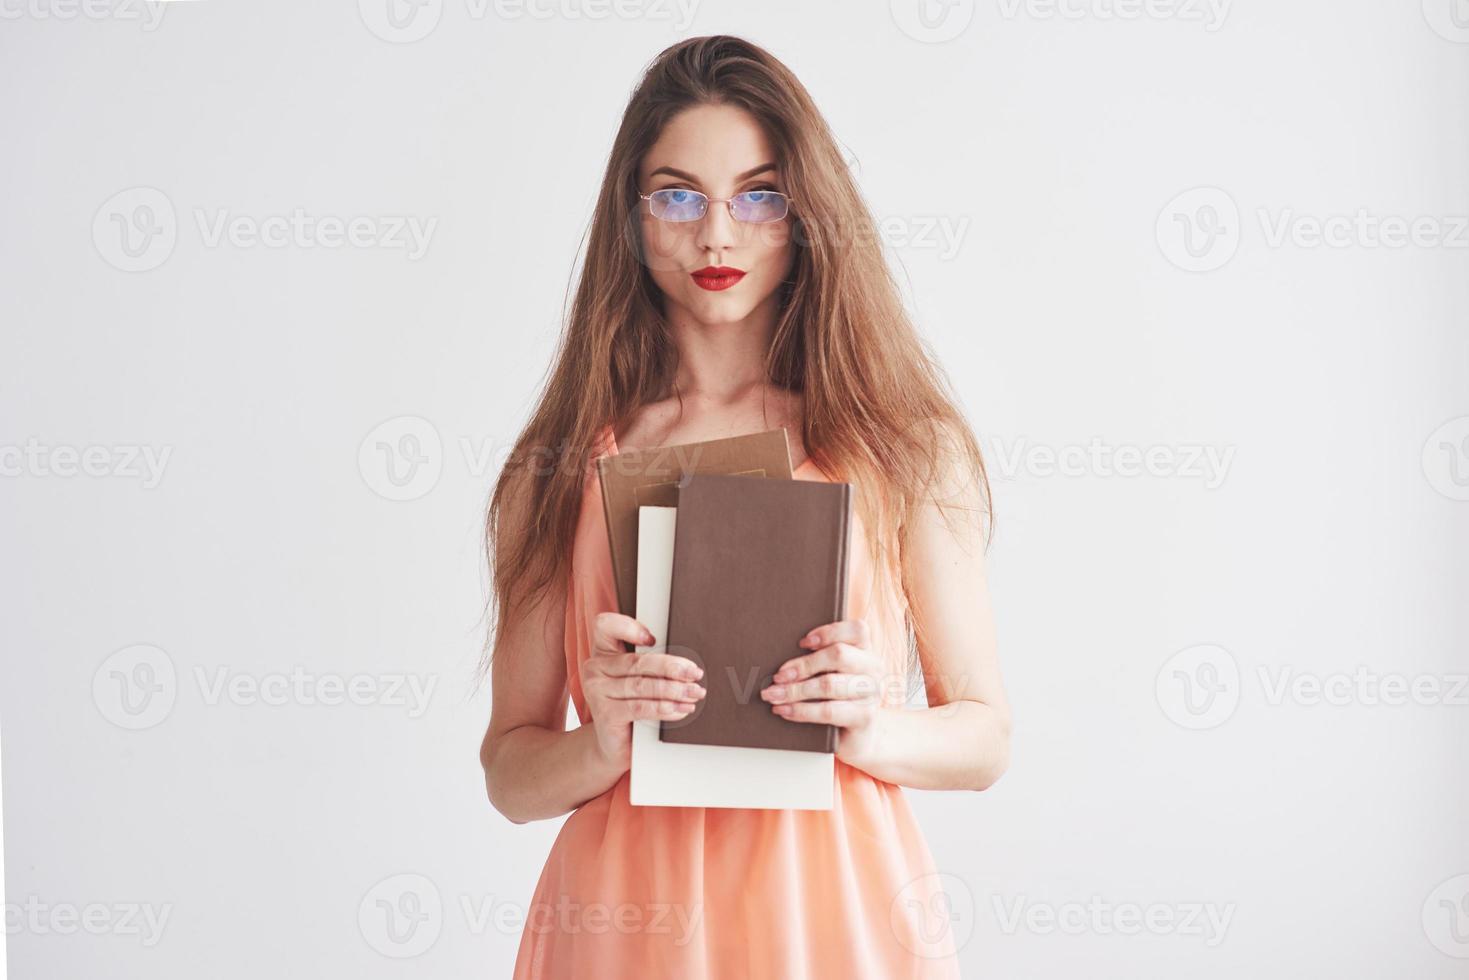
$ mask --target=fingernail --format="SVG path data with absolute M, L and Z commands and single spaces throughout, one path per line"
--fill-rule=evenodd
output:
M 643 638 L 643 645 L 650 645 L 654 642 L 655 638 L 649 631 L 644 631 Z
M 792 679 L 794 675 L 794 670 L 789 668 L 783 668 L 774 675 L 773 680 L 779 682 L 786 681 Z
M 685 691 L 686 696 L 696 699 L 701 698 L 705 696 L 705 690 L 702 686 L 691 684 L 686 686 Z
M 775 713 L 783 715 L 788 714 L 791 709 L 789 705 L 783 704 L 779 704 L 772 706 Z
M 763 694 L 772 700 L 780 698 L 785 695 L 785 688 L 782 686 L 773 686 L 766 689 Z

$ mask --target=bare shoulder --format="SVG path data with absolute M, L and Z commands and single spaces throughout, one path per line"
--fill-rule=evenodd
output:
M 958 421 L 930 419 L 922 423 L 922 432 L 931 452 L 931 464 L 922 487 L 922 498 L 930 505 L 982 510 L 987 506 L 986 478 L 977 440 L 967 426 Z
M 915 503 L 912 511 L 903 517 L 906 531 L 902 552 L 906 573 L 920 582 L 942 569 L 957 570 L 968 566 L 981 573 L 989 535 L 990 505 L 988 482 L 973 434 L 959 422 L 931 420 L 925 423 L 924 437 L 930 457 L 930 465 L 914 476 Z
M 552 575 L 548 581 L 538 583 L 527 573 L 529 556 L 535 544 L 536 505 L 540 492 L 539 481 L 543 479 L 532 464 L 506 468 L 493 533 L 493 563 L 496 577 L 509 574 L 512 567 L 519 566 L 522 570 L 506 587 L 506 592 L 498 597 L 502 619 L 496 631 L 492 664 L 497 670 L 506 661 L 501 653 L 525 651 L 533 654 L 530 659 L 537 662 L 547 660 L 539 651 L 561 649 L 566 590 L 565 576 Z
M 538 480 L 533 466 L 521 465 L 506 467 L 499 493 L 499 501 L 495 525 L 496 550 L 501 551 L 513 550 L 512 546 L 531 526 L 533 514 L 533 504 L 539 491 Z

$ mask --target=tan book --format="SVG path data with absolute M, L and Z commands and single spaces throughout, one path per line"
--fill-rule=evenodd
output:
M 793 476 L 787 433 L 783 427 L 764 432 L 714 440 L 623 452 L 597 459 L 619 611 L 626 615 L 636 616 L 638 520 L 640 506 L 676 507 L 679 487 L 695 473 L 738 475 L 792 480 Z

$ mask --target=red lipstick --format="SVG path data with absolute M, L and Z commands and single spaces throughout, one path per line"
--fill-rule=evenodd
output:
M 702 288 L 711 291 L 719 291 L 729 288 L 741 280 L 745 274 L 744 270 L 728 267 L 717 267 L 709 266 L 691 273 L 694 282 Z

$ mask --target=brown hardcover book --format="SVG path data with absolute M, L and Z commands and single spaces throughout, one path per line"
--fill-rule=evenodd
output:
M 833 725 L 791 721 L 775 714 L 760 694 L 782 662 L 809 652 L 798 643 L 814 627 L 845 618 L 852 497 L 851 483 L 770 479 L 698 474 L 678 491 L 667 643 L 669 653 L 686 656 L 703 666 L 706 695 L 688 717 L 660 722 L 661 741 L 829 752 L 836 750 L 836 729 Z
M 740 474 L 753 477 L 793 479 L 787 433 L 783 427 L 764 432 L 693 443 L 629 451 L 602 457 L 597 460 L 619 609 L 625 615 L 636 616 L 638 514 L 640 505 L 676 507 L 679 486 L 694 473 Z

